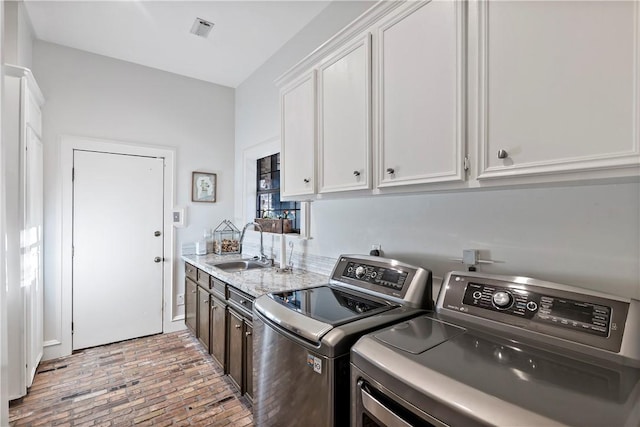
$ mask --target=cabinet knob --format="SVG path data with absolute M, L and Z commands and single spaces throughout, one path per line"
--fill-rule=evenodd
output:
M 155 263 L 160 263 L 162 260 L 162 258 L 160 257 L 155 257 L 154 260 Z
M 161 235 L 161 232 L 159 231 L 155 231 L 154 233 L 154 237 L 155 236 L 157 237 Z
M 310 181 L 310 179 L 309 178 L 305 178 L 303 179 L 304 183 L 309 183 Z
M 251 336 L 253 334 L 249 331 L 244 333 L 246 334 L 244 335 L 248 336 Z
M 356 170 L 356 171 L 353 172 L 353 174 L 355 177 L 359 177 L 361 174 L 360 172 Z
M 191 293 L 195 294 L 196 292 L 196 290 L 192 290 Z
M 236 325 L 238 324 L 234 325 L 236 329 L 240 329 L 241 327 L 241 325 Z
M 504 159 L 508 157 L 508 154 L 506 150 L 500 149 L 497 153 L 497 157 L 500 159 Z
M 387 174 L 391 175 L 395 173 L 395 170 L 392 168 L 387 168 L 386 170 Z
M 211 307 L 211 310 L 215 310 L 218 309 L 218 306 L 215 306 L 215 305 Z
M 243 306 L 244 305 L 248 302 L 245 300 L 240 300 L 240 302 Z
M 201 302 L 206 303 L 210 302 L 208 301 L 210 300 L 204 300 Z

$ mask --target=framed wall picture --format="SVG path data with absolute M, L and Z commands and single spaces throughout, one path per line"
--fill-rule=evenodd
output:
M 193 171 L 192 174 L 192 202 L 216 202 L 216 173 L 197 172 Z

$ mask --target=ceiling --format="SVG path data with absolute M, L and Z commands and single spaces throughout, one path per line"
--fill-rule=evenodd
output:
M 38 39 L 174 73 L 226 86 L 237 87 L 279 49 L 328 5 L 329 1 L 137 1 L 39 1 L 25 0 L 25 7 Z M 189 33 L 196 17 L 215 23 L 207 39 Z

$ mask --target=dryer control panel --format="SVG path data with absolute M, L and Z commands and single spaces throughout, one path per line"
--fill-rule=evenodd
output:
M 609 333 L 612 308 L 610 306 L 549 295 L 542 293 L 514 288 L 497 286 L 492 284 L 480 283 L 469 281 L 466 287 L 463 300 L 464 304 L 531 320 L 550 324 L 578 331 L 606 337 Z
M 630 303 L 622 298 L 610 296 L 587 290 L 523 277 L 485 275 L 474 272 L 454 272 L 447 275 L 437 302 L 437 310 L 444 315 L 449 315 L 485 326 L 500 328 L 500 324 L 559 338 L 613 352 L 620 351 Z

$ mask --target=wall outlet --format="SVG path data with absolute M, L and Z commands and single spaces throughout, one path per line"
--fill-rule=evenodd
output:
M 184 305 L 184 294 L 178 294 L 176 299 L 177 301 L 177 306 L 181 306 Z

